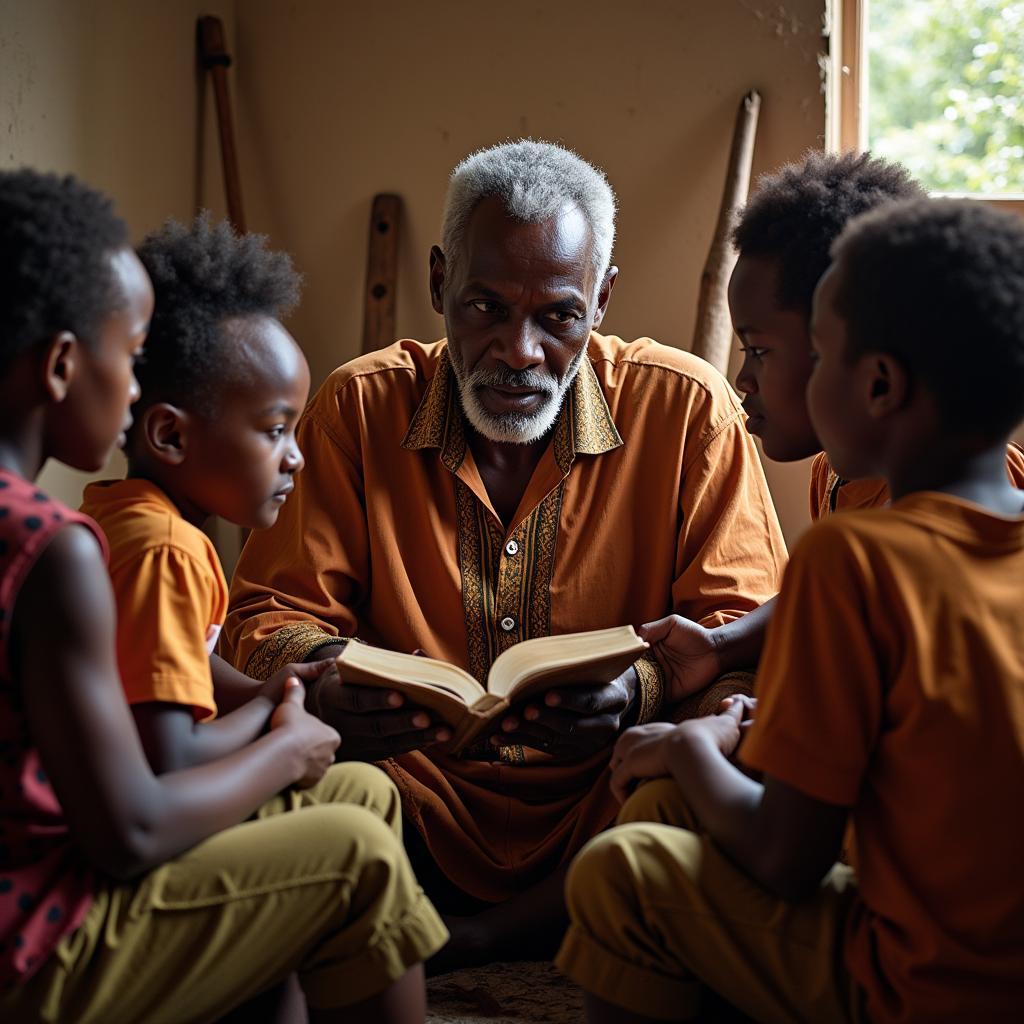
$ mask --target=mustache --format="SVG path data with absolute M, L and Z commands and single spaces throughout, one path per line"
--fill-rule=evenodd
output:
M 493 369 L 478 368 L 470 374 L 468 382 L 471 387 L 475 388 L 491 386 L 529 389 L 552 395 L 557 393 L 558 383 L 553 376 L 529 369 L 517 371 L 498 367 Z

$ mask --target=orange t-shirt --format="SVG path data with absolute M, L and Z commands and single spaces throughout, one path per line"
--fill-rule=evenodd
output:
M 109 568 L 117 605 L 117 648 L 119 668 L 129 704 L 163 702 L 190 706 L 197 721 L 215 716 L 216 708 L 209 658 L 225 618 L 227 606 L 227 586 L 215 549 L 204 533 L 184 519 L 168 497 L 157 486 L 143 479 L 91 483 L 85 490 L 82 511 L 96 520 L 106 535 L 111 551 Z
M 870 1019 L 877 1022 L 1010 1020 L 1024 1005 L 1024 626 L 1024 517 L 1002 517 L 950 496 L 927 492 L 908 495 L 888 509 L 827 517 L 808 532 L 792 555 L 758 675 L 759 713 L 741 755 L 746 764 L 822 802 L 850 808 L 857 845 L 859 900 L 848 923 L 844 954 L 852 976 L 867 994 Z
M 812 463 L 809 496 L 811 520 L 817 521 L 836 511 L 846 511 L 884 507 L 891 498 L 885 480 L 869 479 L 846 481 L 839 477 L 832 468 L 824 451 L 815 456 Z M 1007 445 L 1006 466 L 1009 479 L 1016 488 L 1024 489 L 1024 449 L 1013 441 Z

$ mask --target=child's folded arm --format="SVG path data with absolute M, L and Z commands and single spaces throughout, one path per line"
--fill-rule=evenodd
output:
M 213 764 L 156 778 L 150 770 L 121 688 L 113 643 L 115 607 L 105 566 L 95 539 L 81 527 L 71 525 L 55 535 L 24 581 L 15 608 L 12 635 L 32 736 L 76 841 L 97 867 L 120 879 L 134 876 L 182 852 L 213 833 L 243 820 L 270 796 L 307 774 L 312 757 L 311 748 L 338 737 L 309 716 L 294 717 L 247 748 Z
M 839 856 L 848 809 L 819 801 L 769 776 L 758 784 L 727 759 L 738 740 L 738 731 L 724 742 L 719 734 L 726 730 L 727 719 L 740 716 L 725 714 L 685 722 L 672 734 L 668 766 L 704 830 L 715 840 L 738 865 L 762 885 L 787 900 L 797 900 L 815 888 Z
M 218 710 L 223 710 L 222 695 L 230 702 L 227 713 L 211 721 L 196 721 L 192 707 L 186 704 L 152 701 L 132 704 L 132 711 L 142 744 L 153 771 L 157 774 L 189 768 L 223 758 L 252 743 L 262 734 L 283 695 L 285 679 L 293 677 L 309 685 L 330 665 L 331 661 L 288 665 L 265 682 L 254 680 L 238 672 L 216 655 L 212 655 L 210 661 Z

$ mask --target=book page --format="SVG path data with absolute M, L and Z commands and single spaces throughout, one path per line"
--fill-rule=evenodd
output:
M 536 638 L 521 642 L 500 655 L 491 667 L 488 690 L 495 695 L 512 697 L 517 689 L 529 689 L 527 683 L 534 679 L 542 679 L 555 686 L 562 680 L 567 683 L 588 681 L 608 682 L 627 669 L 649 646 L 638 637 L 629 625 L 602 630 Z
M 366 644 L 350 643 L 338 658 L 338 667 L 342 679 L 380 687 L 390 687 L 407 694 L 412 701 L 416 701 L 415 690 L 422 687 L 431 688 L 469 705 L 486 692 L 473 677 L 458 667 L 439 660 L 372 647 Z

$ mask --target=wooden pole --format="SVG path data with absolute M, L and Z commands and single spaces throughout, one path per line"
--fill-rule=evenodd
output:
M 752 90 L 743 97 L 738 109 L 722 201 L 714 236 L 701 278 L 694 335 L 691 351 L 710 363 L 723 374 L 727 372 L 732 342 L 732 328 L 727 301 L 728 282 L 737 258 L 730 238 L 735 211 L 745 202 L 749 189 L 753 152 L 761 99 L 758 91 Z
M 396 340 L 396 314 L 398 248 L 402 206 L 401 197 L 391 194 L 379 194 L 374 197 L 370 221 L 364 306 L 363 353 L 374 351 L 390 344 Z
M 228 217 L 237 232 L 241 234 L 246 231 L 238 164 L 234 137 L 227 72 L 232 60 L 226 50 L 222 21 L 216 16 L 204 16 L 197 19 L 197 49 L 200 66 L 210 74 L 213 85 L 217 116 Z

